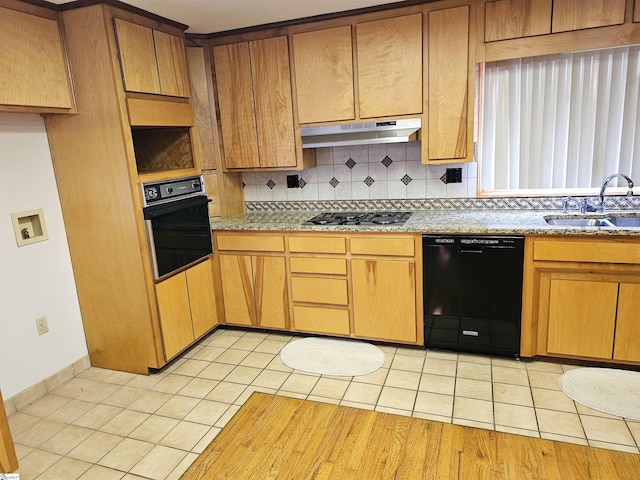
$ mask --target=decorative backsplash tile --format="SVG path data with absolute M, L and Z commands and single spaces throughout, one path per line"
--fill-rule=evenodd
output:
M 297 172 L 299 179 L 299 188 L 287 188 L 286 176 L 292 172 L 252 172 L 243 174 L 245 202 L 280 201 L 359 200 L 413 199 L 442 198 L 475 198 L 477 191 L 477 171 L 475 163 L 464 164 L 422 165 L 421 160 L 421 142 L 404 143 L 328 148 L 320 148 L 316 150 L 317 165 L 313 168 Z M 446 172 L 447 167 L 462 168 L 462 183 L 444 183 L 441 179 Z

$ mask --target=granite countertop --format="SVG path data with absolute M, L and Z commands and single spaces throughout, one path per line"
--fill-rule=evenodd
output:
M 546 223 L 545 216 L 558 217 L 576 217 L 575 213 L 564 214 L 557 210 L 422 210 L 414 212 L 410 219 L 402 226 L 309 226 L 301 224 L 321 212 L 315 211 L 293 212 L 249 212 L 226 218 L 211 218 L 212 230 L 278 231 L 339 232 L 441 233 L 462 234 L 515 234 L 568 235 L 625 236 L 640 236 L 640 227 L 587 227 L 552 225 Z M 625 212 L 625 215 L 640 216 L 640 212 Z M 587 215 L 592 218 L 602 218 L 603 214 Z M 616 215 L 616 212 L 607 212 L 607 216 Z

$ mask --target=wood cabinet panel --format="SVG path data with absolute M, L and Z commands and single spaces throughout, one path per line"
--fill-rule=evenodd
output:
M 491 0 L 485 2 L 485 42 L 488 42 L 546 34 L 551 33 L 551 22 L 552 0 Z
M 18 462 L 14 444 L 12 438 L 7 416 L 2 396 L 0 391 L 0 472 L 6 473 L 13 472 L 18 468 Z
M 553 0 L 552 33 L 604 26 L 621 24 L 624 23 L 625 6 L 626 0 Z
M 614 339 L 618 290 L 618 284 L 611 282 L 593 281 L 584 276 L 576 275 L 575 279 L 561 278 L 551 278 L 550 285 L 547 350 L 550 354 L 561 354 L 604 359 L 611 359 Z
M 156 293 L 162 333 L 162 338 L 165 354 L 167 360 L 175 356 L 194 340 L 193 330 L 191 320 L 191 314 L 187 284 L 186 274 L 182 272 L 156 285 Z
M 300 124 L 332 121 L 351 120 L 355 118 L 354 84 L 351 29 L 350 25 L 323 30 L 294 34 L 293 39 L 294 63 L 296 82 L 296 92 L 298 107 L 298 119 Z
M 118 43 L 118 47 L 124 82 L 126 90 L 131 91 L 161 94 L 160 81 L 156 60 L 156 56 L 152 29 L 119 19 L 114 20 Z
M 314 237 L 301 237 L 289 236 L 289 251 L 296 253 L 317 253 L 338 254 L 342 254 L 346 253 L 346 239 L 343 237 L 326 237 L 322 236 Z
M 428 151 L 426 156 L 428 160 L 458 159 L 466 157 L 467 153 L 469 81 L 469 6 L 464 6 L 429 12 L 429 29 L 428 38 L 429 44 L 428 77 Z
M 353 308 L 355 332 L 356 336 L 408 342 L 417 342 L 416 319 L 416 276 L 415 263 L 407 261 L 394 261 L 353 259 L 351 262 L 353 291 Z
M 615 333 L 615 341 L 613 357 L 614 360 L 640 362 L 640 321 L 638 321 L 638 317 L 640 310 L 640 284 L 621 283 L 619 289 L 617 317 Z
M 283 167 L 296 165 L 296 149 L 294 133 L 292 97 L 288 45 L 287 37 L 282 36 L 250 42 L 250 49 L 258 143 L 261 167 Z
M 292 257 L 290 260 L 290 268 L 293 273 L 309 273 L 335 275 L 347 275 L 347 261 L 343 258 L 321 258 L 299 257 Z
M 0 7 L 0 105 L 15 106 L 62 108 L 67 109 L 73 108 L 73 103 L 66 61 L 58 24 L 55 20 L 41 17 Z
M 182 38 L 162 32 L 153 30 L 153 35 L 155 50 L 155 55 L 160 83 L 160 89 L 163 95 L 182 97 L 189 97 L 190 92 L 189 85 L 188 71 L 184 41 Z
M 201 166 L 203 170 L 212 170 L 216 168 L 216 159 L 214 153 L 214 117 L 210 105 L 208 83 L 207 78 L 209 74 L 206 64 L 204 50 L 202 47 L 186 47 L 187 66 L 190 80 L 191 94 L 191 100 L 194 112 L 195 122 L 198 128 L 199 147 L 201 162 Z
M 284 329 L 287 322 L 287 307 L 288 303 L 286 277 L 286 269 L 284 257 L 273 257 L 259 256 L 253 258 L 252 262 L 255 288 L 255 295 L 257 318 L 257 324 L 260 326 Z
M 620 242 L 619 240 L 594 240 L 588 241 L 572 240 L 550 239 L 540 239 L 535 242 L 533 257 L 535 261 L 547 260 L 548 261 L 560 261 L 637 264 L 640 264 L 640 250 L 635 243 Z
M 378 238 L 354 237 L 350 239 L 350 250 L 352 254 L 383 256 L 409 256 L 413 257 L 415 254 L 415 244 L 413 238 L 402 238 L 394 237 L 384 238 L 382 237 Z
M 633 22 L 640 22 L 640 0 L 635 0 L 634 3 L 633 18 Z
M 251 63 L 248 43 L 244 42 L 229 45 L 217 46 L 213 48 L 216 81 L 218 92 L 219 107 L 225 163 L 227 168 L 250 168 L 259 166 L 259 158 L 254 107 L 253 87 L 251 73 Z
M 219 256 L 226 323 L 230 324 L 249 325 L 254 325 L 256 317 L 254 285 L 253 284 L 252 259 L 250 255 L 227 255 L 223 254 Z
M 217 309 L 216 296 L 211 260 L 207 260 L 187 270 L 186 274 L 190 305 L 193 334 L 194 338 L 200 337 L 217 325 L 218 313 Z
M 296 305 L 293 307 L 294 319 L 294 326 L 296 330 L 342 335 L 348 336 L 350 332 L 349 319 L 349 312 L 345 309 L 337 309 Z
M 348 305 L 348 293 L 347 280 L 344 278 L 322 278 L 300 277 L 293 277 L 291 280 L 293 302 L 299 302 L 316 303 L 332 305 Z
M 284 252 L 284 237 L 281 235 L 265 235 L 231 234 L 227 235 L 223 234 L 216 235 L 217 243 L 218 250 L 239 251 L 275 252 Z
M 423 70 L 422 57 L 422 13 L 356 24 L 357 71 L 359 90 L 359 118 L 368 118 L 422 113 Z

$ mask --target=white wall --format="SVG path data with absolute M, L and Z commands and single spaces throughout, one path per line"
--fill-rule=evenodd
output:
M 67 241 L 43 118 L 38 115 L 0 112 L 0 389 L 6 399 L 43 380 L 86 355 L 87 351 Z M 49 240 L 18 248 L 13 232 L 10 213 L 43 208 Z M 48 320 L 50 332 L 38 337 L 35 319 L 45 314 Z

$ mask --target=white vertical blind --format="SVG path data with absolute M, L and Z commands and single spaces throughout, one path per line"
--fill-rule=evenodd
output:
M 640 176 L 640 45 L 602 50 L 527 58 L 485 64 L 484 72 L 483 108 L 480 139 L 481 187 L 483 191 L 591 188 L 598 187 L 606 176 L 615 173 Z

